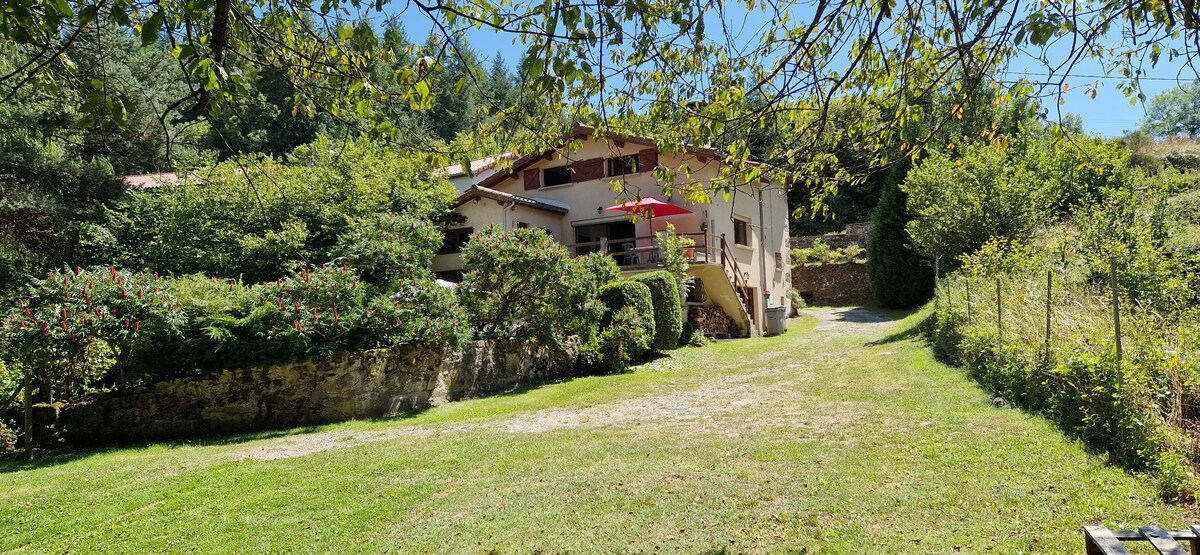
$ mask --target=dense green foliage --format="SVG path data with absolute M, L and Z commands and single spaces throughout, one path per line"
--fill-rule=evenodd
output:
M 439 230 L 427 221 L 417 217 L 396 215 L 389 213 L 380 213 L 352 223 L 344 234 L 340 235 L 332 254 L 336 257 L 336 261 L 358 269 L 364 280 L 374 285 L 391 286 L 399 280 L 427 275 L 432 265 L 433 258 L 442 244 L 443 237 Z
M 1195 138 L 1200 136 L 1200 80 L 1194 80 L 1188 83 L 1170 89 L 1153 97 L 1149 103 L 1145 120 L 1142 125 L 1142 130 L 1153 136 L 1168 138 L 1181 137 Z
M 1190 200 L 1193 190 L 1171 199 L 1167 196 L 1178 181 L 1174 175 L 1134 180 L 1119 154 L 1097 144 L 1094 157 L 1075 165 L 1077 183 L 1095 188 L 1075 198 L 1068 221 L 1037 230 L 1024 240 L 995 237 L 961 259 L 962 266 L 939 291 L 934 338 L 941 350 L 964 365 L 979 381 L 1013 404 L 1045 414 L 1074 434 L 1110 452 L 1114 459 L 1131 468 L 1152 470 L 1159 478 L 1162 495 L 1169 498 L 1191 499 L 1199 485 L 1195 472 L 1200 460 L 1194 449 L 1195 416 L 1189 409 L 1200 397 L 1196 385 L 1200 367 L 1194 354 L 1200 346 L 1200 320 L 1196 311 L 1199 261 Z M 1112 300 L 1114 268 L 1120 316 L 1122 357 L 1118 358 Z M 1096 163 L 1091 180 L 1083 163 Z
M 5 320 L 5 342 L 10 346 L 22 368 L 35 373 L 38 389 L 47 400 L 66 399 L 94 388 L 118 386 L 128 368 L 131 386 L 194 373 L 328 356 L 340 351 L 385 347 L 402 343 L 423 343 L 456 346 L 466 337 L 465 322 L 452 291 L 436 286 L 428 270 L 423 277 L 400 280 L 383 290 L 361 282 L 356 272 L 345 266 L 302 268 L 274 282 L 248 286 L 241 283 L 194 276 L 174 279 L 102 268 L 53 273 L 44 280 L 36 280 Z
M 882 197 L 872 216 L 872 224 L 867 249 L 867 272 L 872 292 L 876 300 L 885 307 L 902 308 L 918 306 L 932 297 L 934 284 L 933 268 L 929 260 L 913 249 L 908 238 L 907 225 L 910 219 L 907 207 L 907 195 L 900 186 L 909 169 L 906 163 L 895 167 L 884 189 Z
M 974 252 L 991 238 L 1025 239 L 1050 218 L 1046 193 L 1025 165 L 1009 156 L 1004 150 L 987 146 L 969 144 L 961 146 L 961 155 L 938 151 L 925 159 L 909 172 L 902 186 L 908 197 L 907 204 L 911 218 L 906 227 L 915 249 L 929 258 L 940 256 L 951 262 L 961 255 Z
M 648 286 L 638 281 L 624 280 L 605 285 L 598 291 L 598 298 L 605 310 L 600 325 L 600 331 L 592 341 L 582 345 L 579 355 L 581 362 L 602 371 L 621 371 L 632 361 L 639 359 L 650 350 L 655 338 L 656 326 L 653 297 Z
M 662 352 L 676 348 L 682 332 L 683 316 L 681 301 L 679 291 L 680 283 L 677 278 L 667 271 L 658 271 L 639 274 L 629 279 L 646 285 L 651 293 L 655 326 L 655 332 L 650 347 L 653 350 Z
M 462 253 L 464 276 L 459 295 L 476 337 L 513 340 L 540 339 L 561 347 L 568 336 L 575 335 L 586 341 L 594 334 L 604 308 L 596 299 L 597 290 L 620 274 L 611 258 L 600 255 L 571 259 L 565 247 L 540 228 L 525 228 L 509 230 L 491 226 L 474 233 Z
M 174 328 L 185 315 L 169 290 L 169 285 L 156 275 L 136 274 L 111 268 L 95 268 L 51 272 L 43 279 L 33 279 L 16 306 L 3 320 L 4 343 L 9 346 L 14 362 L 27 373 L 32 373 L 34 384 L 48 402 L 67 399 L 87 391 L 97 382 L 105 380 L 112 386 L 124 379 L 123 369 L 132 345 L 140 338 L 143 328 Z M 109 375 L 115 368 L 119 374 Z
M 116 208 L 110 211 L 105 226 L 112 238 L 98 256 L 108 255 L 127 267 L 152 268 L 163 273 L 179 275 L 197 273 L 240 278 L 248 282 L 268 281 L 308 264 L 324 264 L 339 255 L 339 239 L 343 249 L 356 249 L 345 241 L 366 241 L 361 232 L 386 233 L 383 223 L 360 230 L 359 223 L 383 213 L 435 222 L 443 220 L 456 191 L 445 179 L 434 178 L 411 158 L 369 141 L 337 142 L 323 138 L 293 151 L 282 164 L 268 160 L 223 162 L 202 175 L 193 175 L 184 185 L 143 192 L 133 192 Z M 413 252 L 427 252 L 431 238 L 426 237 Z M 355 229 L 360 235 L 340 239 Z M 415 240 L 429 233 L 408 237 Z
M 1101 200 L 1108 190 L 1129 189 L 1135 181 L 1136 171 L 1131 166 L 1131 153 L 1115 141 L 1108 141 L 1079 134 L 1050 133 L 1047 137 L 1027 140 L 1008 156 L 1024 162 L 1030 169 L 1030 179 L 1039 184 L 1051 212 L 1056 215 L 1065 215 L 1078 208 L 1089 206 Z

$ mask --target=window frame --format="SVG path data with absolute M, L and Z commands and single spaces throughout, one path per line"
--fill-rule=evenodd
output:
M 616 177 L 640 173 L 640 156 L 636 154 L 607 158 L 607 177 Z M 621 170 L 619 173 L 618 168 Z
M 750 221 L 745 219 L 733 217 L 734 233 L 734 244 L 740 246 L 751 247 L 752 233 L 752 227 Z
M 457 254 L 462 252 L 462 248 L 466 245 L 474 231 L 473 227 L 456 228 L 446 229 L 444 233 L 443 244 L 436 254 L 440 255 L 447 254 Z
M 548 168 L 543 168 L 541 174 L 542 180 L 541 187 L 556 187 L 573 183 L 573 174 L 570 165 L 564 165 Z M 565 181 L 551 183 L 550 177 L 552 173 L 558 176 L 560 171 L 565 177 Z

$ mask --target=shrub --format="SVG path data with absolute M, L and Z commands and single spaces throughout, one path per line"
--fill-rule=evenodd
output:
M 42 368 L 38 375 L 57 378 L 61 383 L 52 390 L 65 397 L 81 392 L 80 385 L 107 379 L 111 368 L 129 367 L 129 385 L 144 384 L 185 375 L 328 356 L 336 352 L 386 347 L 401 343 L 460 344 L 466 334 L 465 320 L 455 301 L 454 293 L 435 285 L 431 276 L 401 281 L 391 290 L 381 290 L 362 283 L 353 268 L 328 266 L 302 269 L 270 284 L 248 286 L 234 280 L 218 280 L 197 275 L 161 280 L 114 271 L 114 286 L 88 288 L 88 297 L 76 285 L 68 299 L 89 299 L 95 309 L 89 315 L 59 302 L 63 295 L 60 277 L 38 289 L 49 291 L 55 316 L 46 326 L 45 295 L 27 298 L 11 318 L 11 326 L 27 333 L 11 335 Z M 76 374 L 65 375 L 52 362 L 65 358 Z M 98 281 L 94 273 L 82 272 L 75 280 Z M 95 368 L 85 375 L 77 375 L 82 368 Z M 138 290 L 144 291 L 143 300 L 136 299 Z
M 1084 256 L 1097 280 L 1106 281 L 1110 275 L 1113 256 L 1117 259 L 1118 282 L 1129 296 L 1147 303 L 1158 310 L 1175 310 L 1194 301 L 1196 288 L 1195 277 L 1188 271 L 1185 256 L 1169 256 L 1167 252 L 1168 236 L 1165 193 L 1161 190 L 1138 191 L 1126 190 L 1110 190 L 1105 201 L 1091 210 L 1079 212 L 1074 219 L 1081 230 L 1080 239 Z
M 443 240 L 442 233 L 432 223 L 414 216 L 381 213 L 371 217 L 359 219 L 348 232 L 339 237 L 337 244 L 332 253 L 339 261 L 358 270 L 363 280 L 374 285 L 385 286 L 402 279 L 412 279 L 428 275 L 433 259 Z
M 794 267 L 802 265 L 807 266 L 817 266 L 825 264 L 843 264 L 860 262 L 859 257 L 866 251 L 857 244 L 850 244 L 842 248 L 833 248 L 818 237 L 809 248 L 800 248 L 792 249 L 792 258 Z
M 38 387 L 47 401 L 66 398 L 87 391 L 102 379 L 123 384 L 130 346 L 147 327 L 175 328 L 183 316 L 180 307 L 169 290 L 169 284 L 156 274 L 139 273 L 96 267 L 85 269 L 49 272 L 45 279 L 33 279 L 6 319 L 5 334 L 11 350 L 28 372 L 32 372 Z M 115 368 L 116 376 L 109 374 Z
M 1031 141 L 1021 150 L 1021 157 L 1031 170 L 1033 182 L 1041 184 L 1049 208 L 1054 214 L 1065 215 L 1080 207 L 1092 205 L 1104 197 L 1106 189 L 1129 189 L 1133 187 L 1135 176 L 1130 164 L 1130 154 L 1115 141 L 1109 141 L 1077 134 L 1066 134 L 1038 141 Z
M 519 340 L 534 338 L 555 341 L 561 341 L 563 323 L 559 309 L 564 297 L 564 279 L 568 256 L 566 249 L 542 230 L 534 228 L 508 230 L 493 225 L 474 233 L 462 252 L 464 277 L 458 291 L 466 313 L 477 337 Z
M 645 352 L 646 340 L 645 331 L 646 323 L 650 319 L 641 315 L 631 306 L 624 306 L 610 316 L 608 325 L 591 341 L 580 347 L 577 361 L 600 372 L 618 372 L 626 369 L 629 361 L 634 360 Z
M 556 303 L 554 310 L 561 319 L 563 337 L 573 335 L 579 338 L 581 344 L 587 343 L 597 333 L 606 308 L 598 299 L 599 290 L 604 286 L 620 280 L 620 269 L 612 257 L 596 252 L 580 257 L 567 259 L 565 264 L 566 268 L 561 278 L 564 292 L 560 303 Z
M 681 328 L 681 332 L 678 340 L 676 346 L 681 347 L 689 345 L 692 341 L 692 337 L 696 330 L 691 322 L 684 321 Z
M 655 327 L 655 335 L 650 347 L 654 350 L 659 351 L 671 350 L 675 348 L 682 333 L 683 315 L 679 292 L 679 282 L 669 273 L 665 271 L 656 271 L 633 276 L 632 280 L 644 284 L 649 288 L 652 298 Z
M 155 269 L 165 274 L 180 275 L 195 273 L 240 278 L 249 283 L 271 281 L 311 263 L 332 261 L 340 237 L 351 234 L 360 222 L 382 212 L 436 222 L 443 220 L 457 192 L 446 180 L 434 177 L 416 160 L 394 150 L 362 140 L 344 144 L 322 139 L 295 150 L 284 163 L 268 158 L 247 157 L 195 172 L 203 180 L 155 190 L 129 193 L 118 207 L 108 213 L 106 226 L 115 239 L 120 266 Z
M 601 286 L 616 279 L 620 272 L 611 258 L 597 253 L 571 260 L 565 248 L 541 229 L 527 228 L 508 230 L 492 226 L 474 233 L 463 251 L 464 279 L 458 291 L 469 321 L 477 337 L 516 340 L 539 339 L 563 347 L 566 336 L 575 335 L 586 343 L 596 332 L 605 309 L 596 298 Z
M 913 247 L 927 257 L 941 256 L 950 261 L 976 250 L 991 238 L 1023 240 L 1048 221 L 1049 209 L 1046 197 L 1038 182 L 1021 161 L 1015 160 L 1004 151 L 988 146 L 967 146 L 962 147 L 961 158 L 937 152 L 908 173 L 902 187 L 907 196 L 908 211 L 912 219 L 906 225 Z
M 655 336 L 656 328 L 653 299 L 649 287 L 641 282 L 627 280 L 608 284 L 601 288 L 598 295 L 599 299 L 607 309 L 600 326 L 602 333 L 613 325 L 617 314 L 624 308 L 630 308 L 638 315 L 639 331 L 634 334 L 634 341 L 624 353 L 628 355 L 627 361 L 639 358 L 649 350 Z
M 870 286 L 877 301 L 886 307 L 899 308 L 918 306 L 932 297 L 934 285 L 933 269 L 928 261 L 910 246 L 906 226 L 908 222 L 907 195 L 899 186 L 907 172 L 907 163 L 901 163 L 894 168 L 884 188 L 880 201 L 872 215 L 872 223 L 867 250 L 867 270 Z

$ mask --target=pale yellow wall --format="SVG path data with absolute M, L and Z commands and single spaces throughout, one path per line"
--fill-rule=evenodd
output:
M 515 229 L 521 221 L 533 227 L 547 229 L 554 238 L 561 242 L 570 242 L 563 239 L 563 215 L 523 206 L 503 207 L 495 200 L 480 198 L 478 203 L 469 201 L 455 209 L 455 212 L 463 216 L 467 222 L 454 227 L 471 227 L 478 231 L 490 225 L 495 225 Z M 457 254 L 436 255 L 432 269 L 436 272 L 462 270 L 461 256 Z
M 680 232 L 699 232 L 700 222 L 709 221 L 709 232 L 714 238 L 724 234 L 742 271 L 749 273 L 748 285 L 757 291 L 755 322 L 763 324 L 762 279 L 765 270 L 766 291 L 770 291 L 770 305 L 790 307 L 790 288 L 788 216 L 786 197 L 778 186 L 768 186 L 763 196 L 763 220 L 765 224 L 765 243 L 760 238 L 759 194 L 760 184 L 737 185 L 727 201 L 719 192 L 713 192 L 710 203 L 690 204 L 680 197 L 668 199 L 651 171 L 636 174 L 542 188 L 526 191 L 521 174 L 493 186 L 494 189 L 529 198 L 555 201 L 570 205 L 570 212 L 564 216 L 522 207 L 506 214 L 509 227 L 515 226 L 515 221 L 525 221 L 534 226 L 549 228 L 559 241 L 567 244 L 575 242 L 574 226 L 623 220 L 628 217 L 624 213 L 598 209 L 641 196 L 654 196 L 692 210 L 693 214 L 660 218 L 636 223 L 637 236 L 648 236 L 663 229 L 668 221 Z M 576 151 L 564 157 L 556 154 L 531 166 L 541 169 L 563 165 L 575 160 L 636 154 L 649 146 L 627 143 L 622 147 L 600 141 L 587 141 Z M 710 159 L 703 161 L 690 154 L 672 155 L 660 154 L 659 164 L 671 168 L 689 166 L 693 179 L 706 184 L 718 175 L 720 163 Z M 468 219 L 468 225 L 479 229 L 490 223 L 500 224 L 503 219 L 496 202 L 484 199 L 477 205 L 469 202 L 456 210 Z M 733 216 L 751 223 L 749 247 L 735 246 Z M 449 269 L 450 259 L 435 261 L 435 270 Z M 765 247 L 765 267 L 758 253 L 759 247 Z M 613 179 L 619 180 L 622 193 L 614 191 Z M 781 253 L 783 264 L 777 264 L 775 253 Z

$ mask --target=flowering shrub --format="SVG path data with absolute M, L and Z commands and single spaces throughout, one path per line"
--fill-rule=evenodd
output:
M 599 314 L 589 302 L 587 291 L 594 288 L 584 265 L 599 266 L 598 260 L 578 263 L 571 261 L 566 250 L 543 230 L 532 228 L 509 230 L 491 226 L 474 233 L 462 253 L 465 274 L 458 293 L 476 337 L 521 340 L 536 338 L 560 345 L 565 336 L 584 329 L 579 319 L 588 319 L 580 313 Z
M 46 278 L 33 280 L 6 320 L 5 333 L 9 345 L 24 367 L 37 374 L 39 387 L 48 400 L 71 396 L 108 377 L 109 369 L 117 368 L 119 382 L 122 378 L 130 346 L 144 329 L 151 327 L 174 328 L 183 317 L 179 304 L 169 292 L 167 282 L 155 274 L 137 273 L 101 267 L 78 268 L 48 273 Z

